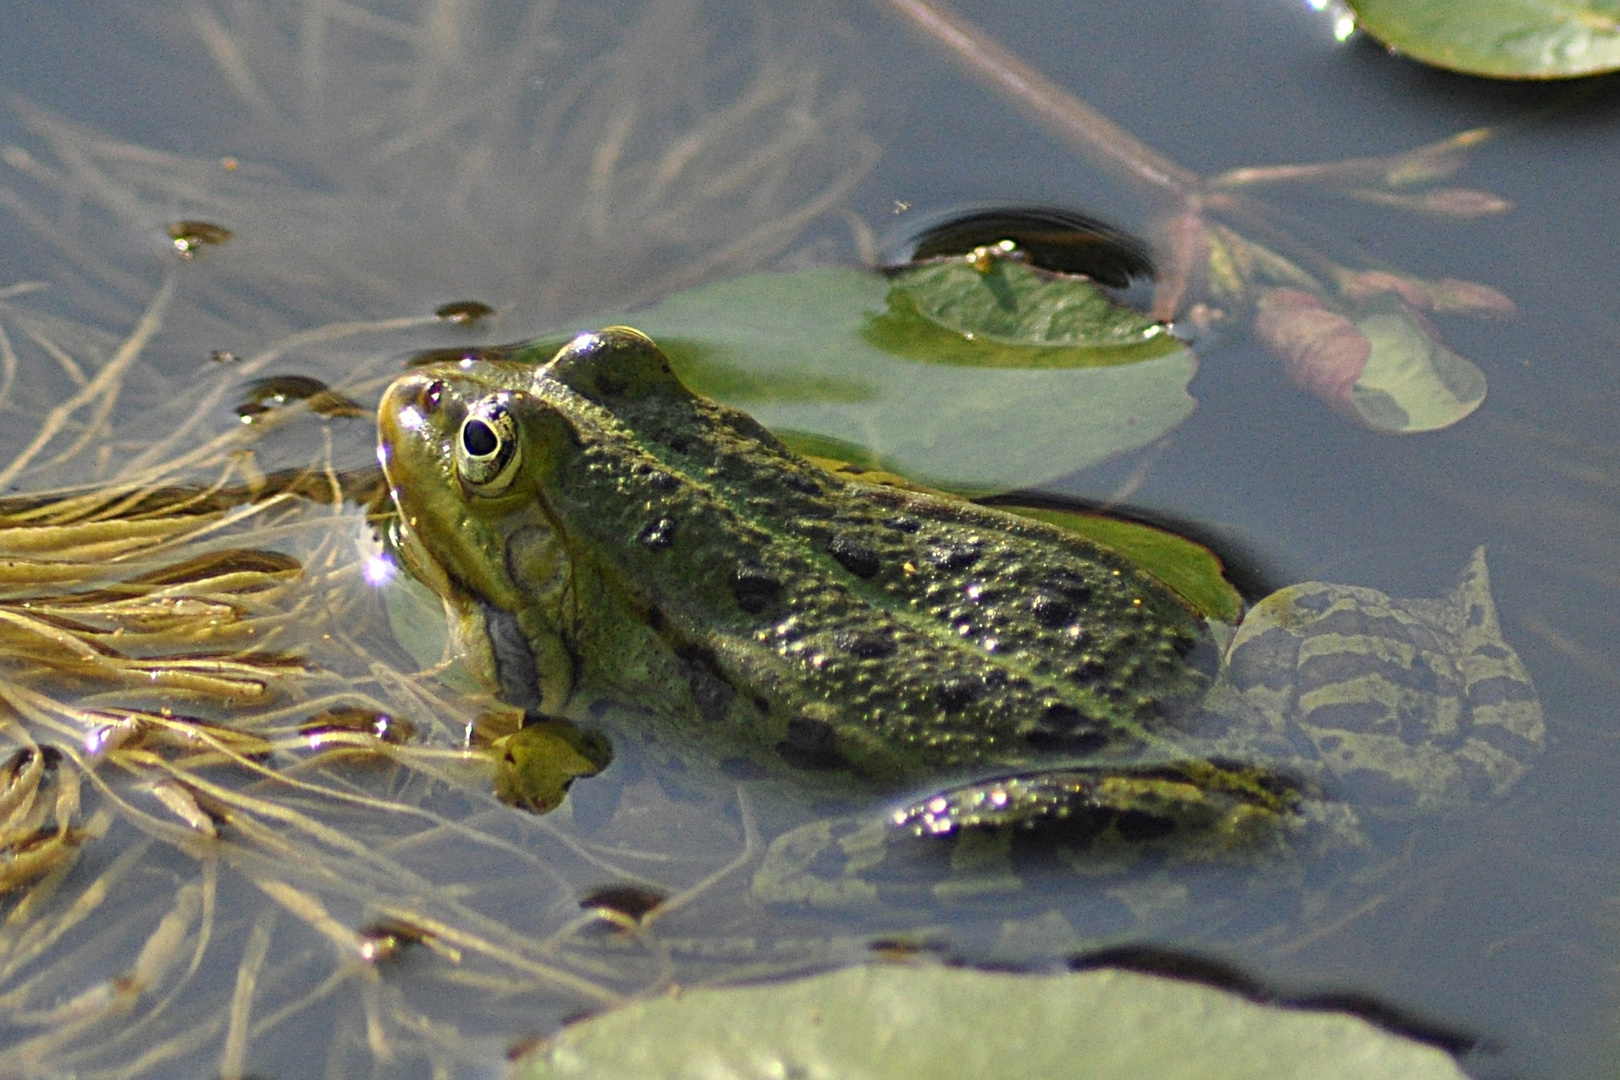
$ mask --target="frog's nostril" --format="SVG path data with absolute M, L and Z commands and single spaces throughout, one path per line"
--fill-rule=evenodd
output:
M 419 391 L 417 400 L 418 406 L 424 414 L 430 415 L 437 410 L 446 388 L 444 383 L 439 380 L 433 380 Z

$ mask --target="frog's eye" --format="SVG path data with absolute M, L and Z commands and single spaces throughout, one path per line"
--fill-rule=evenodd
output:
M 519 441 L 517 427 L 506 405 L 497 397 L 475 403 L 464 420 L 456 440 L 455 455 L 458 474 L 471 493 L 484 496 L 498 496 L 510 486 L 520 467 Z

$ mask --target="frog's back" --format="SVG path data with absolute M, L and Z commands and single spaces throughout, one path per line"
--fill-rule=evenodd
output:
M 798 764 L 851 767 L 878 776 L 990 761 L 1016 762 L 1038 753 L 1079 755 L 1131 745 L 1197 700 L 1208 679 L 1187 660 L 1208 633 L 1179 597 L 1114 553 L 1054 528 L 956 500 L 844 480 L 793 455 L 747 415 L 686 392 L 654 346 L 626 358 L 623 342 L 611 349 L 566 351 L 535 380 L 534 388 L 573 420 L 575 460 L 556 467 L 547 509 L 593 558 L 592 565 L 642 615 L 679 663 L 699 712 L 717 723 L 744 697 L 761 717 L 759 736 Z M 612 684 L 611 667 L 595 678 Z

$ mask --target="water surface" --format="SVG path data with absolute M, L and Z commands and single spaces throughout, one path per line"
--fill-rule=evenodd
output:
M 522 337 L 743 269 L 856 259 L 863 233 L 904 231 L 909 216 L 981 201 L 1067 204 L 1142 229 L 1147 207 L 977 85 L 874 4 L 819 7 L 564 3 L 551 18 L 516 5 L 171 4 L 127 12 L 14 4 L 0 59 L 17 106 L 4 117 L 7 281 L 49 283 L 0 311 L 21 367 L 0 431 L 20 443 L 76 383 L 51 346 L 94 366 L 112 353 L 175 276 L 161 325 L 107 415 L 109 450 L 39 458 L 12 486 L 111 482 L 155 444 L 172 457 L 233 430 L 236 377 L 206 359 L 214 349 L 347 386 L 368 405 L 408 348 Z M 1328 19 L 1300 4 L 1219 0 L 1206 3 L 960 5 L 960 10 L 1114 121 L 1196 171 L 1394 153 L 1476 126 L 1503 125 L 1456 180 L 1512 199 L 1511 216 L 1461 223 L 1403 215 L 1306 187 L 1277 196 L 1334 244 L 1351 244 L 1421 277 L 1465 277 L 1502 288 L 1521 308 L 1511 324 L 1445 322 L 1447 339 L 1488 374 L 1492 393 L 1478 415 L 1442 434 L 1393 439 L 1355 429 L 1294 390 L 1262 349 L 1235 333 L 1202 345 L 1195 417 L 1162 445 L 1052 485 L 1052 494 L 1126 502 L 1214 538 L 1247 583 L 1336 580 L 1412 597 L 1445 592 L 1475 546 L 1487 545 L 1505 632 L 1531 667 L 1552 736 L 1533 777 L 1500 806 L 1419 829 L 1379 883 L 1319 920 L 1276 931 L 1190 918 L 1156 938 L 1231 956 L 1290 991 L 1358 991 L 1484 1035 L 1493 1048 L 1467 1062 L 1479 1075 L 1608 1075 L 1613 1017 L 1614 790 L 1615 489 L 1612 163 L 1620 153 L 1613 87 L 1498 86 L 1420 69 L 1363 41 L 1335 42 Z M 114 881 L 117 903 L 61 951 L 63 1000 L 127 968 L 165 914 L 193 904 L 188 942 L 213 918 L 213 937 L 164 1015 L 108 1038 L 107 1053 L 81 1061 L 22 1026 L 1 1037 L 83 1075 L 158 1075 L 165 1067 L 131 1052 L 166 1046 L 184 1075 L 216 1075 L 224 1062 L 274 1075 L 485 1073 L 511 1041 L 658 980 L 821 963 L 862 955 L 868 925 L 842 917 L 765 916 L 719 874 L 778 810 L 754 805 L 715 819 L 679 806 L 647 778 L 624 780 L 623 814 L 604 829 L 515 815 L 446 765 L 357 776 L 308 767 L 311 782 L 416 809 L 409 821 L 315 798 L 297 805 L 376 852 L 375 862 L 323 840 L 308 875 L 285 875 L 262 852 L 211 862 L 120 822 L 64 888 L 115 870 L 114 851 L 153 845 Z M 274 883 L 280 879 L 323 901 L 334 925 L 354 929 L 389 903 L 412 903 L 494 948 L 442 966 L 424 952 L 380 978 L 357 970 Z M 311 639 L 302 646 L 373 696 L 415 702 L 431 738 L 454 745 L 457 701 L 411 697 L 387 672 L 414 670 L 371 599 L 343 610 L 355 647 Z M 654 947 L 574 935 L 580 889 L 621 874 L 697 890 Z M 1052 959 L 1074 945 L 1032 904 L 1029 925 L 1008 934 L 997 915 L 965 909 L 932 929 L 962 954 Z M 290 425 L 255 444 L 256 467 L 368 464 L 371 432 L 364 422 Z M 372 541 L 358 511 L 320 525 L 297 513 L 272 543 L 351 582 Z M 262 939 L 259 1016 L 278 1018 L 232 1060 L 227 1002 Z M 185 266 L 166 249 L 165 224 L 188 216 L 227 223 L 239 238 Z M 1097 893 L 1056 888 L 1048 901 L 1078 941 L 1120 940 L 1120 927 L 1089 922 Z M 501 312 L 475 336 L 431 323 L 435 305 L 469 296 Z M 274 354 L 292 335 L 353 324 Z M 253 76 L 229 73 L 232 46 Z

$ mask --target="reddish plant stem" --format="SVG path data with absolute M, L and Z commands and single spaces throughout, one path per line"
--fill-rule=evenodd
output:
M 1102 169 L 1153 196 L 1181 202 L 1196 194 L 1204 185 L 1201 177 L 1140 141 L 1046 77 L 968 21 L 925 0 L 887 0 L 894 9 L 951 52 L 971 74 L 1023 107 L 1036 121 L 1077 148 Z
M 1172 319 L 1197 291 L 1200 259 L 1208 242 L 1203 234 L 1208 215 L 1222 217 L 1331 282 L 1343 268 L 1273 222 L 1289 216 L 1235 188 L 1246 183 L 1289 180 L 1344 180 L 1387 177 L 1392 172 L 1417 170 L 1443 176 L 1459 166 L 1462 153 L 1491 135 L 1491 129 L 1475 129 L 1401 155 L 1328 164 L 1235 170 L 1209 181 L 1145 144 L 1019 58 L 971 22 L 929 0 L 887 0 L 888 5 L 944 48 L 976 79 L 1021 107 L 1035 121 L 1071 145 L 1097 166 L 1158 203 L 1152 228 L 1164 259 L 1153 304 L 1154 317 Z

